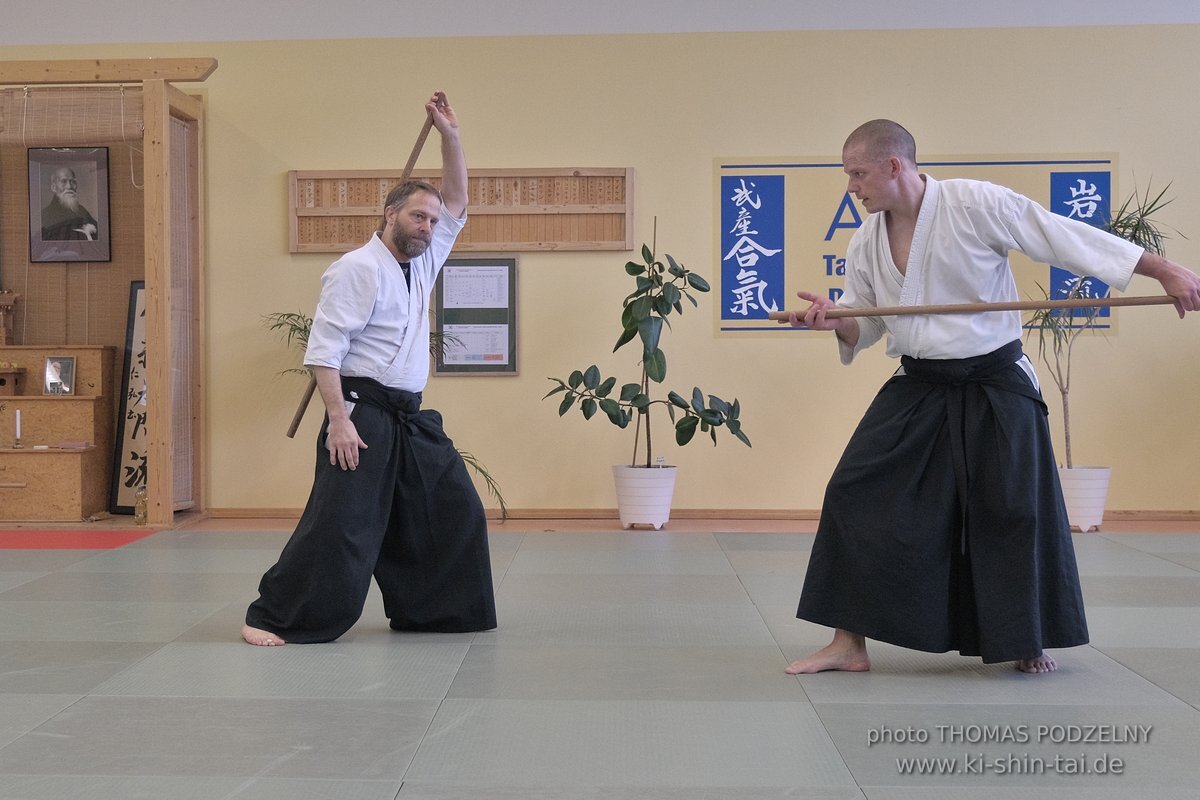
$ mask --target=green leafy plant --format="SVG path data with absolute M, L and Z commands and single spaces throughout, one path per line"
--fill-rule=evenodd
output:
M 1027 323 L 1027 337 L 1037 332 L 1039 359 L 1049 368 L 1052 379 L 1060 393 L 1063 413 L 1065 466 L 1069 469 L 1074 467 L 1072 447 L 1070 408 L 1069 402 L 1073 348 L 1080 335 L 1086 332 L 1094 334 L 1098 331 L 1096 323 L 1100 313 L 1100 307 L 1043 309 L 1034 312 Z M 1104 226 L 1106 230 L 1157 255 L 1164 255 L 1164 235 L 1159 224 L 1151 218 L 1173 200 L 1165 197 L 1169 185 L 1153 196 L 1149 184 L 1144 195 L 1134 191 L 1111 216 Z M 1107 291 L 1102 295 L 1095 293 L 1094 278 L 1085 276 L 1073 278 L 1052 294 L 1039 284 L 1046 299 L 1081 299 L 1107 296 Z
M 618 378 L 604 377 L 596 365 L 573 371 L 566 379 L 548 378 L 556 384 L 542 399 L 562 394 L 558 410 L 560 418 L 577 406 L 585 419 L 591 419 L 600 411 L 613 424 L 623 429 L 636 419 L 632 466 L 638 466 L 638 453 L 644 440 L 644 467 L 653 466 L 651 411 L 655 406 L 665 406 L 674 425 L 676 443 L 682 446 L 692 441 L 697 430 L 709 434 L 715 446 L 717 439 L 717 429 L 723 427 L 748 447 L 751 443 L 741 427 L 739 400 L 729 403 L 714 395 L 707 395 L 695 386 L 688 398 L 669 390 L 666 399 L 652 399 L 652 384 L 662 384 L 667 374 L 667 358 L 661 346 L 664 326 L 670 327 L 670 315 L 683 315 L 685 298 L 694 307 L 699 306 L 694 294 L 710 292 L 708 281 L 667 254 L 660 261 L 651 246 L 643 245 L 641 249 L 642 262 L 630 261 L 624 265 L 625 273 L 635 280 L 635 290 L 622 300 L 621 333 L 612 352 L 637 339 L 641 343 L 640 376 L 636 382 L 623 383 L 615 394 Z
M 301 312 L 275 312 L 264 316 L 264 323 L 270 330 L 279 332 L 284 335 L 288 346 L 296 346 L 302 351 L 306 350 L 313 320 Z M 483 481 L 489 493 L 499 504 L 502 519 L 508 519 L 507 506 L 499 485 L 484 465 L 470 452 L 460 449 L 458 453 Z M 440 359 L 448 346 L 462 343 L 456 338 L 441 331 L 431 331 L 429 348 L 432 357 Z M 283 369 L 280 374 L 297 373 L 311 376 L 311 370 L 306 367 Z

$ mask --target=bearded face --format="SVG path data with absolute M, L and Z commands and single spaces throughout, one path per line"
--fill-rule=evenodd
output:
M 413 259 L 423 254 L 430 244 L 430 237 L 419 232 L 407 233 L 398 226 L 395 226 L 392 234 L 392 242 L 398 252 L 409 259 Z
M 404 204 L 393 210 L 388 210 L 387 223 L 384 233 L 387 241 L 391 243 L 396 255 L 402 259 L 410 260 L 423 254 L 430 245 L 433 229 L 438 221 L 440 210 L 440 203 L 437 196 L 424 192 L 417 192 L 405 200 Z
M 74 172 L 68 169 L 59 169 L 50 181 L 50 188 L 61 205 L 73 211 L 78 209 L 79 202 L 77 192 L 77 181 Z

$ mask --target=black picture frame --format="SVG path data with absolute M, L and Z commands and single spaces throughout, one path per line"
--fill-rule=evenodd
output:
M 518 376 L 517 283 L 517 259 L 512 256 L 483 256 L 468 258 L 450 258 L 444 264 L 434 289 L 432 331 L 444 336 L 444 348 L 433 358 L 432 371 L 434 376 Z
M 111 262 L 108 147 L 85 148 L 28 148 L 28 156 L 30 261 L 35 262 Z
M 147 407 L 146 402 L 147 369 L 146 354 L 146 322 L 145 281 L 131 281 L 127 327 L 120 395 L 118 401 L 117 428 L 113 446 L 113 461 L 110 494 L 110 514 L 133 514 L 136 490 L 147 482 L 147 452 L 148 434 L 146 426 Z

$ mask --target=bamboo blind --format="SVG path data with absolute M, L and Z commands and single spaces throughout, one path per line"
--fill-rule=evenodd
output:
M 23 146 L 77 146 L 112 141 L 131 141 L 140 143 L 143 133 L 142 88 L 102 87 L 31 87 L 0 90 L 0 144 L 13 144 Z
M 469 170 L 469 222 L 456 243 L 455 252 L 512 252 L 542 250 L 632 250 L 632 170 L 627 168 L 565 169 L 513 169 Z M 400 171 L 357 170 L 353 171 L 292 171 L 288 173 L 290 210 L 289 246 L 292 253 L 343 252 L 362 246 L 379 226 L 387 193 L 398 183 Z M 412 176 L 439 185 L 440 172 L 434 170 L 416 170 Z

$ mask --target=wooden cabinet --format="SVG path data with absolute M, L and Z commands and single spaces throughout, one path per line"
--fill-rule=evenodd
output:
M 115 348 L 108 346 L 0 346 L 0 362 L 13 363 L 25 369 L 19 395 L 0 395 L 0 521 L 79 521 L 108 509 L 113 440 L 115 399 L 114 372 Z M 75 357 L 74 391 L 73 395 L 42 395 L 45 360 L 54 356 Z M 20 411 L 22 448 L 15 448 L 16 411 Z

